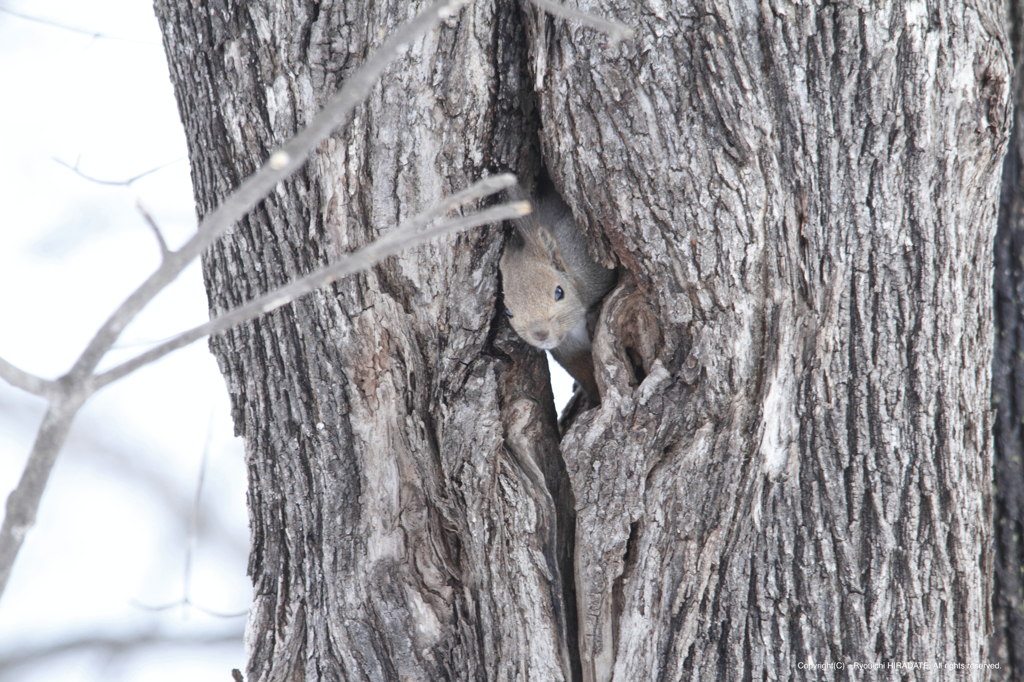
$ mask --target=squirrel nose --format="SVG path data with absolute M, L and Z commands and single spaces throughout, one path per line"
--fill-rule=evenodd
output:
M 547 340 L 549 336 L 549 330 L 543 327 L 534 327 L 530 330 L 533 337 L 539 342 L 543 342 Z

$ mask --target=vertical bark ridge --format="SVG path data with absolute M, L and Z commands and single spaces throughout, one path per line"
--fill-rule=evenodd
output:
M 606 239 L 657 315 L 664 339 L 651 376 L 639 386 L 626 380 L 621 361 L 595 344 L 607 389 L 600 408 L 578 420 L 561 443 L 577 500 L 577 573 L 585 680 L 634 679 L 654 671 L 658 679 L 802 678 L 816 675 L 797 664 L 984 663 L 988 622 L 989 472 L 989 265 L 999 159 L 1005 144 L 1009 60 L 995 4 L 798 7 L 782 3 L 703 2 L 688 6 L 594 0 L 580 5 L 634 26 L 636 39 L 613 48 L 585 28 L 535 16 L 531 28 L 541 100 L 542 142 L 548 167 L 581 221 Z M 615 293 L 606 304 L 598 334 L 620 338 L 630 323 L 615 315 Z M 631 526 L 641 561 L 627 571 L 623 561 Z M 639 417 L 653 394 L 675 406 Z M 702 370 L 694 386 L 683 369 L 695 356 Z M 841 673 L 855 678 L 889 677 L 891 670 Z M 621 611 L 607 608 L 618 589 Z M 943 668 L 940 680 L 963 674 Z

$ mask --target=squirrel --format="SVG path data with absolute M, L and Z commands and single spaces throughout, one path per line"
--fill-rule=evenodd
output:
M 572 211 L 551 188 L 539 193 L 531 214 L 517 221 L 516 236 L 507 244 L 500 261 L 504 292 L 504 311 L 517 334 L 532 346 L 550 351 L 555 360 L 576 380 L 593 403 L 599 402 L 591 349 L 591 333 L 588 327 L 588 313 L 596 310 L 617 279 L 616 271 L 594 262 L 588 254 L 587 241 L 575 222 Z

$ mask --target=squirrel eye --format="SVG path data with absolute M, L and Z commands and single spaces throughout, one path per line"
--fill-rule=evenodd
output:
M 555 290 L 555 299 L 556 301 L 560 301 L 564 297 L 564 293 L 561 287 L 557 286 Z
M 512 313 L 508 307 L 506 306 L 504 309 L 505 314 L 510 318 L 514 317 L 513 316 Z

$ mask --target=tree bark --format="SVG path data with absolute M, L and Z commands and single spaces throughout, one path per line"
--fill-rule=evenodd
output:
M 933 6 L 918 13 L 894 7 L 800 7 L 768 1 L 757 4 L 707 3 L 684 9 L 599 7 L 638 28 L 636 41 L 608 51 L 579 29 L 536 31 L 548 49 L 537 61 L 545 161 L 592 232 L 607 234 L 615 255 L 637 276 L 637 295 L 657 322 L 664 345 L 628 354 L 629 315 L 617 316 L 620 292 L 606 302 L 598 341 L 605 400 L 561 442 L 577 501 L 577 589 L 585 679 L 639 679 L 653 669 L 658 679 L 803 677 L 796 664 L 985 663 L 990 591 L 990 267 L 1000 163 L 1006 135 L 1009 55 L 998 5 Z M 941 679 L 964 675 L 943 669 Z
M 249 679 L 570 679 L 574 608 L 563 577 L 572 528 L 545 364 L 499 327 L 495 304 L 500 232 L 492 229 L 445 240 L 401 257 L 210 342 L 228 381 L 237 429 L 246 438 L 253 547 L 250 568 L 256 595 L 249 623 Z M 347 127 L 207 256 L 203 265 L 213 313 L 229 309 L 363 244 L 484 175 L 508 169 L 529 173 L 540 162 L 528 94 L 521 96 L 526 45 L 515 4 L 478 4 L 410 48 Z M 405 3 L 282 3 L 157 3 L 190 146 L 197 203 L 204 214 L 305 122 L 386 34 L 421 8 Z
M 602 405 L 579 415 L 560 442 L 543 358 L 516 339 L 496 310 L 502 230 L 490 229 L 433 243 L 213 340 L 247 448 L 255 601 L 249 623 L 249 680 L 475 680 L 952 679 L 989 674 L 954 667 L 986 663 L 991 614 L 991 268 L 1001 162 L 1007 139 L 1010 55 L 999 4 L 798 6 L 780 2 L 580 2 L 579 8 L 632 25 L 635 38 L 613 46 L 593 30 L 506 0 L 473 4 L 407 50 L 347 127 L 209 253 L 203 264 L 213 311 L 217 313 L 327 262 L 482 176 L 509 169 L 531 179 L 543 162 L 602 259 L 621 268 L 620 284 L 606 299 L 593 342 Z M 423 5 L 405 2 L 156 1 L 190 149 L 198 211 L 204 214 L 309 118 L 382 37 Z M 908 662 L 940 667 L 937 672 L 897 667 Z

